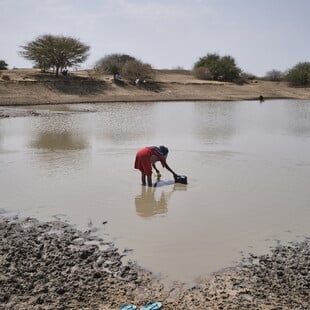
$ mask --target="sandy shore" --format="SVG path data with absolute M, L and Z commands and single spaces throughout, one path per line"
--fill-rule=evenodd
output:
M 0 217 L 0 309 L 118 309 L 121 304 L 134 303 L 140 307 L 151 300 L 161 301 L 165 309 L 298 309 L 309 309 L 310 275 L 310 242 L 309 237 L 301 242 L 274 248 L 271 254 L 257 257 L 252 254 L 237 266 L 202 279 L 200 283 L 190 288 L 176 282 L 173 288 L 165 287 L 152 273 L 142 269 L 134 263 L 123 264 L 122 257 L 127 253 L 121 253 L 112 244 L 94 236 L 88 231 L 82 232 L 65 223 L 59 222 L 43 223 L 31 218 L 23 219 Z
M 133 85 L 127 82 L 117 84 L 113 81 L 112 77 L 107 75 L 95 76 L 90 71 L 84 71 L 72 72 L 68 78 L 64 77 L 55 78 L 54 74 L 48 73 L 44 73 L 34 70 L 12 70 L 2 72 L 2 80 L 0 77 L 0 106 L 50 104 L 73 103 L 116 102 L 145 101 L 163 101 L 210 100 L 258 100 L 259 96 L 263 96 L 266 99 L 287 98 L 296 99 L 310 99 L 310 88 L 296 88 L 290 87 L 284 82 L 274 82 L 258 80 L 252 80 L 242 85 L 238 85 L 231 83 L 198 80 L 186 71 L 157 71 L 154 82 L 139 86 Z M 4 80 L 4 75 L 7 80 Z

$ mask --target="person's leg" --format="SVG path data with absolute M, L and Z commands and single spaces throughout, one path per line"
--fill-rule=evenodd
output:
M 152 174 L 148 174 L 147 177 L 148 186 L 151 187 L 152 187 Z
M 141 182 L 144 187 L 146 184 L 146 176 L 141 170 Z

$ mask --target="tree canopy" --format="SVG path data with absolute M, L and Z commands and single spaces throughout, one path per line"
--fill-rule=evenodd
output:
M 34 62 L 35 66 L 43 70 L 46 70 L 52 67 L 56 69 L 56 76 L 58 76 L 59 70 L 61 68 L 65 68 L 74 66 L 84 62 L 87 58 L 90 47 L 82 43 L 78 40 L 71 37 L 48 35 L 42 35 L 33 41 L 29 42 L 25 45 L 21 47 L 20 55 L 25 58 Z
M 4 60 L 0 60 L 0 70 L 7 70 L 8 69 L 8 65 Z
M 310 87 L 310 62 L 301 62 L 296 65 L 291 69 L 289 70 L 287 75 L 286 78 L 289 82 L 291 85 L 295 86 Z
M 130 61 L 134 61 L 137 60 L 133 57 L 129 55 L 125 54 L 120 54 L 114 53 L 116 54 L 110 54 L 105 56 L 98 61 L 97 62 L 95 66 L 95 70 L 105 72 L 103 73 L 112 74 L 120 73 L 126 62 Z
M 138 60 L 133 60 L 126 62 L 126 63 L 121 70 L 123 77 L 132 82 L 135 82 L 137 78 L 138 79 L 142 81 L 145 80 L 152 80 L 154 76 L 154 71 L 151 65 L 142 62 Z
M 151 65 L 144 63 L 132 56 L 125 54 L 110 54 L 105 56 L 98 61 L 95 66 L 96 71 L 114 75 L 118 73 L 123 77 L 131 82 L 135 82 L 136 79 L 142 80 L 152 80 L 154 76 L 154 71 Z
M 241 71 L 237 66 L 233 57 L 229 56 L 224 56 L 222 57 L 217 54 L 212 54 L 210 53 L 205 56 L 200 58 L 194 65 L 194 73 L 198 78 L 207 79 L 229 81 L 235 81 L 239 78 Z

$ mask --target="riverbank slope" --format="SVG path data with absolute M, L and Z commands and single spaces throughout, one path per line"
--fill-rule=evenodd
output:
M 176 101 L 199 100 L 258 100 L 259 96 L 269 99 L 285 98 L 290 99 L 310 99 L 310 88 L 296 88 L 288 86 L 286 82 L 274 82 L 258 80 L 250 80 L 246 83 L 242 85 L 227 82 L 205 81 L 199 80 L 192 76 L 189 71 L 157 70 L 156 73 L 155 81 L 151 83 L 141 84 L 137 86 L 124 81 L 117 83 L 114 82 L 112 77 L 107 75 L 96 76 L 90 71 L 81 71 L 71 72 L 68 77 L 61 76 L 57 78 L 51 73 L 43 73 L 34 69 L 19 69 L 3 71 L 0 80 L 0 105 L 4 106 L 46 104 L 112 102 L 149 101 Z

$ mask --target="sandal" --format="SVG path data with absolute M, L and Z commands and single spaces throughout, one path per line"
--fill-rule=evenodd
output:
M 137 306 L 133 304 L 127 304 L 120 306 L 119 310 L 120 309 L 121 310 L 133 310 L 137 309 Z
M 139 309 L 142 310 L 158 310 L 162 308 L 162 303 L 158 302 L 152 302 L 148 303 L 144 306 L 141 308 Z

